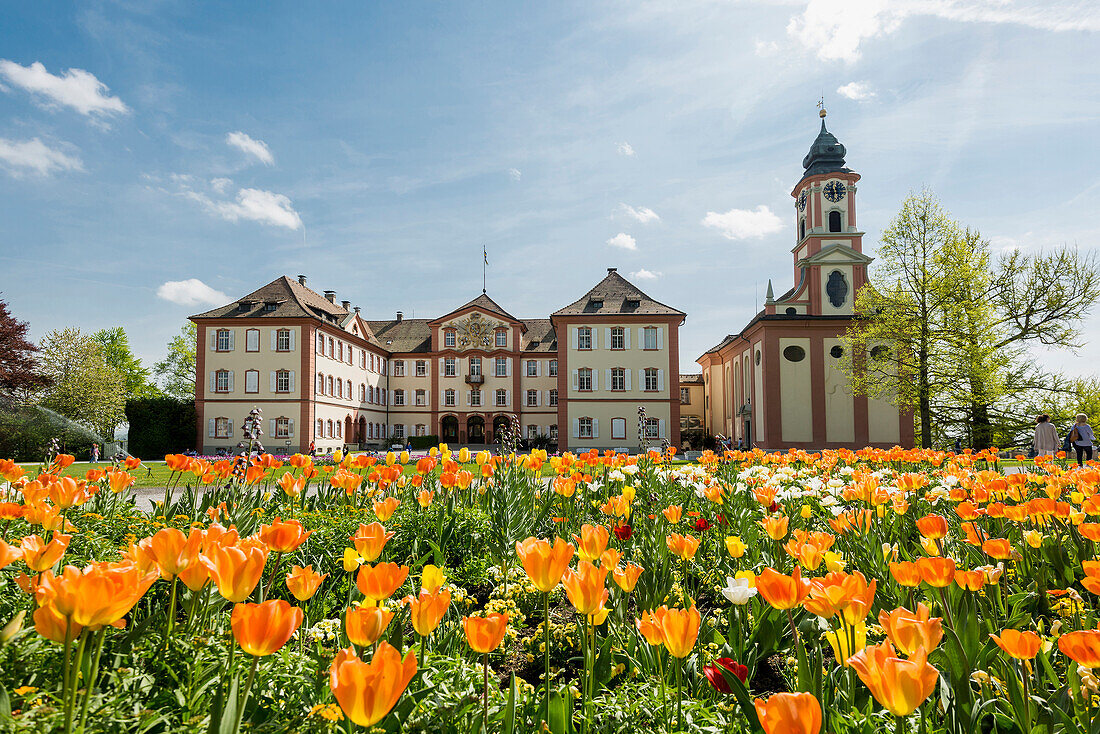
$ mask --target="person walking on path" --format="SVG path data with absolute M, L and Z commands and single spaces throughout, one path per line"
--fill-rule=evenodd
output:
M 99 447 L 98 443 L 93 443 L 91 447 L 91 463 L 98 463 L 99 459 Z
M 1054 453 L 1059 450 L 1061 442 L 1056 428 L 1049 420 L 1049 415 L 1038 415 L 1034 435 L 1033 446 L 1037 456 L 1053 456 Z
M 1087 421 L 1088 416 L 1082 413 L 1076 416 L 1076 422 L 1070 434 L 1070 442 L 1075 448 L 1078 465 L 1082 467 L 1085 460 L 1091 461 L 1093 457 L 1093 443 L 1095 439 L 1093 431 Z

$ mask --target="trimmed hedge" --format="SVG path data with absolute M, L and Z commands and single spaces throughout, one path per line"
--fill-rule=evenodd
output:
M 154 397 L 150 398 L 134 398 L 127 401 L 126 414 L 129 425 L 128 449 L 131 454 L 144 459 L 155 460 L 169 453 L 177 453 L 196 448 L 196 414 L 193 400 L 182 401 L 169 397 Z
M 425 436 L 414 436 L 407 438 L 413 450 L 420 450 L 429 449 L 438 445 L 439 443 L 439 437 L 435 435 L 429 435 Z

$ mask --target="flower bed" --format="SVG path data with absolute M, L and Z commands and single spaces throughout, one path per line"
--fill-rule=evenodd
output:
M 1095 723 L 1100 645 L 1097 617 L 1100 471 L 1047 460 L 1005 475 L 994 453 L 958 455 L 913 450 L 704 454 L 698 464 L 673 463 L 671 455 L 472 455 L 440 448 L 427 456 L 341 457 L 323 466 L 302 455 L 240 457 L 224 460 L 166 456 L 174 489 L 148 514 L 131 501 L 136 461 L 74 477 L 72 457 L 58 455 L 36 473 L 0 461 L 0 731 L 174 732 L 406 731 L 639 732 L 1088 731 Z

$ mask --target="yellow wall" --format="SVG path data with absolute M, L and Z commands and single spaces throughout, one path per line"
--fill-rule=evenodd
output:
M 779 338 L 779 358 L 781 417 L 782 441 L 787 442 L 807 442 L 813 440 L 813 413 L 810 369 L 811 359 L 809 338 Z M 792 362 L 786 358 L 783 351 L 792 346 L 800 347 L 806 354 L 800 362 Z

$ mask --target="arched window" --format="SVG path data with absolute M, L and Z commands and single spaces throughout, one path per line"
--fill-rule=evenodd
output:
M 327 376 L 327 394 L 331 396 L 334 395 L 334 378 L 331 376 Z
M 325 388 L 325 381 L 323 373 L 318 373 L 317 378 L 317 394 L 324 394 Z
M 317 419 L 316 434 L 317 437 L 323 437 L 324 431 L 324 423 L 322 419 Z
M 804 219 L 800 221 L 799 238 L 800 240 L 805 238 L 806 230 L 805 223 Z
M 829 214 L 829 232 L 842 232 L 842 215 L 840 211 L 833 210 Z

